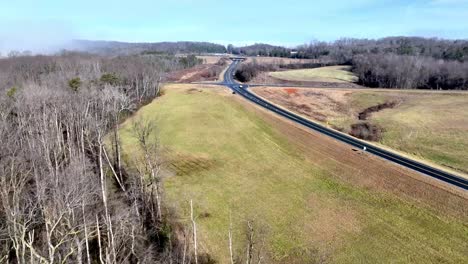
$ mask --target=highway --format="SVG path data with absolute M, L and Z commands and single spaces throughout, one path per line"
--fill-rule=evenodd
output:
M 233 92 L 262 107 L 290 120 L 328 136 L 359 149 L 364 150 L 369 153 L 423 174 L 466 190 L 468 190 L 468 180 L 463 178 L 408 158 L 367 143 L 347 135 L 321 125 L 278 107 L 250 92 L 248 86 L 240 84 L 234 81 L 234 74 L 238 65 L 241 63 L 242 59 L 234 59 L 232 63 L 226 71 L 224 78 L 224 82 L 219 84 L 229 87 Z

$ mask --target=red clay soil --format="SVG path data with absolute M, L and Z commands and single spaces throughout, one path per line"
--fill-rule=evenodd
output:
M 284 90 L 286 91 L 288 95 L 297 94 L 298 90 L 294 88 L 285 88 Z

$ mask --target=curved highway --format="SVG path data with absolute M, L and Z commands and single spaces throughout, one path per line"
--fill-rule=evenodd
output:
M 435 178 L 468 191 L 468 180 L 463 178 L 438 169 L 397 154 L 367 143 L 347 135 L 328 128 L 280 108 L 257 96 L 249 91 L 247 86 L 242 85 L 234 81 L 234 74 L 239 63 L 241 63 L 242 59 L 234 59 L 233 62 L 226 71 L 222 85 L 228 86 L 233 92 L 242 96 L 252 102 L 304 126 L 360 149 L 364 150 L 367 152 L 398 164 L 416 171 L 428 176 Z

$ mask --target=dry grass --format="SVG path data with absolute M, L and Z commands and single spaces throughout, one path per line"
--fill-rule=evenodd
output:
M 323 67 L 311 69 L 304 69 L 283 71 L 275 72 L 271 72 L 269 76 L 283 80 L 290 81 L 313 82 L 340 82 L 338 83 L 347 82 L 356 82 L 358 78 L 349 71 L 350 66 L 330 66 L 328 67 Z
M 255 88 L 254 90 L 260 95 L 288 109 L 348 133 L 352 124 L 359 123 L 358 117 L 360 112 L 369 107 L 388 102 L 397 102 L 396 107 L 371 114 L 368 122 L 382 127 L 384 131 L 383 136 L 379 143 L 420 159 L 453 169 L 461 173 L 468 173 L 468 121 L 468 94 L 456 92 L 404 91 L 394 90 L 364 89 L 300 89 L 294 94 L 289 94 L 284 89 L 274 88 Z M 300 112 L 297 106 L 302 106 Z
M 205 64 L 216 64 L 221 58 L 225 58 L 227 56 L 198 56 L 196 57 L 203 60 Z
M 173 82 L 185 83 L 198 82 L 206 82 L 223 81 L 223 75 L 228 66 L 222 66 L 215 64 L 202 64 L 186 69 L 172 72 L 166 77 L 166 81 Z
M 158 123 L 160 140 L 165 149 L 173 175 L 164 181 L 168 204 L 174 207 L 183 224 L 187 219 L 189 198 L 195 201 L 201 250 L 210 254 L 221 263 L 228 263 L 227 231 L 232 218 L 234 230 L 234 247 L 238 256 L 245 256 L 245 221 L 253 218 L 260 241 L 265 241 L 265 263 L 302 263 L 324 260 L 334 263 L 416 262 L 427 263 L 436 259 L 441 262 L 462 263 L 468 260 L 466 235 L 468 231 L 464 224 L 468 220 L 466 195 L 434 187 L 437 183 L 420 175 L 359 152 L 333 140 L 303 129 L 252 105 L 225 89 L 204 86 L 184 85 L 165 86 L 165 95 L 143 108 L 122 126 L 122 140 L 127 160 L 138 153 L 130 130 L 132 122 L 141 118 L 154 120 Z

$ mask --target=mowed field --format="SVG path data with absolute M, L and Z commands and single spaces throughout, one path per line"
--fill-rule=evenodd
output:
M 467 193 L 438 187 L 436 182 L 348 147 L 335 141 L 303 129 L 251 105 L 223 88 L 213 86 L 167 85 L 163 96 L 144 107 L 122 125 L 121 135 L 126 161 L 131 162 L 133 156 L 140 155 L 136 140 L 132 135 L 132 123 L 139 120 L 154 120 L 158 127 L 158 135 L 167 162 L 164 182 L 166 205 L 175 211 L 179 223 L 189 226 L 189 200 L 194 201 L 200 251 L 207 253 L 220 263 L 229 263 L 228 230 L 232 222 L 234 252 L 235 258 L 245 261 L 247 221 L 252 221 L 254 228 L 254 250 L 262 255 L 264 263 L 315 263 L 319 262 L 342 263 L 441 263 L 468 263 L 468 257 L 468 211 Z
M 382 135 L 378 143 L 408 154 L 412 156 L 450 168 L 462 173 L 468 174 L 468 93 L 458 92 L 384 90 L 372 89 L 326 89 L 268 88 L 264 87 L 252 89 L 258 94 L 290 110 L 348 133 L 350 132 L 352 124 L 363 123 L 370 123 L 379 126 L 382 130 Z M 370 107 L 379 105 L 391 102 L 394 106 L 370 113 L 366 120 L 359 120 L 359 114 Z
M 271 72 L 270 75 L 275 78 L 287 81 L 313 82 L 356 82 L 358 78 L 349 71 L 350 66 L 330 66 L 328 67 L 324 67 L 309 69 L 290 70 L 286 71 Z

